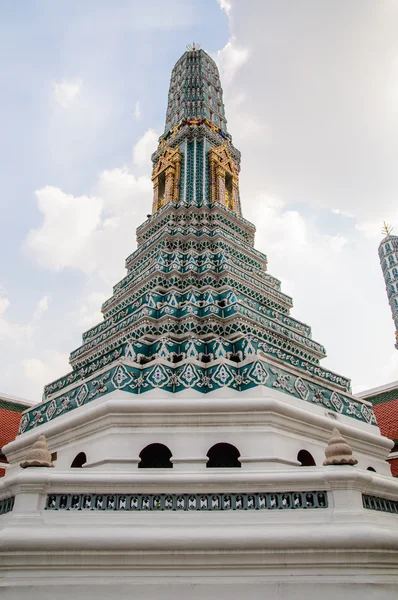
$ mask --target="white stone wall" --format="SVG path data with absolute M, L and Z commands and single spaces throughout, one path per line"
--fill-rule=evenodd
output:
M 119 473 L 117 477 L 94 470 L 76 470 L 66 473 L 37 468 L 28 469 L 9 479 L 9 489 L 17 493 L 14 511 L 0 517 L 0 597 L 35 600 L 39 598 L 75 599 L 120 597 L 125 598 L 167 598 L 181 600 L 187 596 L 213 598 L 269 597 L 281 599 L 338 598 L 345 593 L 349 599 L 396 598 L 398 547 L 398 515 L 368 510 L 362 506 L 362 492 L 397 499 L 398 483 L 394 479 L 348 467 L 289 468 L 280 473 L 214 469 L 204 474 L 142 470 L 133 474 Z M 279 491 L 292 490 L 327 490 L 329 508 L 250 511 L 133 511 L 49 511 L 44 509 L 47 494 L 54 492 L 129 492 L 136 491 L 182 493 L 189 491 Z

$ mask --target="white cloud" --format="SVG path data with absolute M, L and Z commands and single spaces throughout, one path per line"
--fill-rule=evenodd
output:
M 141 222 L 151 203 L 152 184 L 148 175 L 137 176 L 126 167 L 102 171 L 95 187 L 93 195 L 75 196 L 66 193 L 58 188 L 48 186 L 36 192 L 39 210 L 43 215 L 41 226 L 29 232 L 24 246 L 41 267 L 53 270 L 61 270 L 67 268 L 79 270 L 87 274 L 97 274 L 108 285 L 114 284 L 116 280 L 124 275 L 124 259 L 132 250 L 135 230 Z M 135 160 L 141 165 L 144 161 L 145 154 L 153 144 L 156 133 L 150 129 L 137 143 L 134 149 Z
M 92 292 L 83 297 L 78 312 L 73 314 L 77 320 L 78 325 L 81 330 L 85 331 L 91 327 L 103 321 L 103 317 L 101 311 L 101 307 L 103 303 L 108 297 L 107 293 L 101 292 Z
M 38 301 L 30 319 L 22 323 L 14 321 L 5 313 L 11 304 L 5 294 L 5 290 L 1 288 L 0 307 L 0 360 L 2 364 L 1 383 L 1 391 L 26 398 L 30 401 L 35 403 L 40 400 L 44 384 L 69 370 L 67 355 L 63 355 L 57 351 L 40 350 L 40 346 L 44 338 L 43 317 L 48 309 L 50 299 L 50 295 L 43 295 Z
M 5 313 L 10 303 L 7 297 L 0 297 L 0 318 Z
M 76 79 L 64 80 L 58 83 L 53 83 L 52 89 L 53 91 L 53 96 L 56 102 L 61 108 L 66 109 L 76 102 L 81 93 L 83 83 L 81 79 L 75 78 Z
M 240 136 L 249 140 L 261 137 L 266 140 L 270 135 L 270 126 L 261 119 L 256 118 L 245 109 L 247 90 L 242 87 L 238 87 L 233 84 L 238 71 L 246 64 L 249 59 L 250 54 L 248 48 L 238 44 L 235 36 L 232 36 L 223 48 L 213 57 L 216 61 L 219 67 L 220 75 L 224 90 L 224 94 L 226 105 L 226 111 L 227 121 L 233 114 L 232 129 L 229 122 L 228 128 L 230 132 L 238 128 Z
M 42 296 L 39 300 L 36 306 L 36 308 L 33 314 L 33 321 L 38 321 L 47 310 L 48 310 L 51 297 L 49 294 Z
M 352 219 L 355 216 L 350 213 L 340 209 L 332 209 L 332 213 L 338 215 L 340 215 L 344 217 Z
M 227 0 L 217 0 L 218 3 L 221 9 L 224 10 L 228 16 L 231 10 L 231 5 L 229 1 Z
M 30 323 L 24 324 L 15 323 L 10 319 L 8 319 L 6 313 L 10 305 L 10 302 L 8 298 L 5 294 L 4 288 L 0 288 L 0 293 L 2 294 L 0 297 L 0 341 L 5 342 L 10 345 L 20 348 L 30 340 L 32 333 L 32 327 Z
M 22 370 L 26 385 L 29 390 L 29 398 L 37 402 L 40 400 L 45 385 L 68 372 L 71 368 L 68 359 L 68 355 L 54 350 L 47 350 L 42 353 L 40 358 L 34 357 L 22 359 Z
M 134 209 L 136 201 L 135 196 L 139 194 L 150 194 L 152 187 L 151 181 L 148 176 L 141 176 L 137 177 L 126 167 L 104 170 L 100 175 L 96 190 L 99 195 L 103 199 L 105 208 L 113 211 L 116 217 L 120 209 Z
M 58 188 L 48 186 L 36 192 L 39 209 L 44 217 L 41 227 L 30 231 L 25 245 L 41 266 L 56 270 L 60 270 L 66 267 L 75 267 L 78 263 L 82 270 L 90 272 L 93 268 L 92 262 L 85 252 L 87 242 L 100 223 L 103 201 L 100 197 L 86 196 L 75 197 L 71 194 L 67 194 Z
M 232 80 L 238 71 L 247 61 L 249 57 L 249 51 L 247 47 L 241 46 L 238 44 L 236 39 L 233 35 L 225 46 L 217 53 L 216 60 L 219 67 L 221 79 L 224 85 L 228 85 Z
M 141 112 L 140 103 L 138 100 L 135 105 L 134 115 L 137 121 L 141 119 Z
M 256 246 L 275 259 L 284 264 L 283 271 L 289 280 L 296 280 L 296 285 L 300 284 L 299 277 L 294 276 L 310 266 L 321 268 L 324 262 L 334 255 L 338 261 L 339 257 L 347 242 L 343 235 L 324 235 L 312 224 L 310 219 L 306 219 L 297 211 L 288 209 L 283 201 L 279 198 L 259 194 L 254 200 L 253 222 L 257 223 Z M 276 272 L 272 272 L 277 277 L 281 276 Z
M 148 129 L 146 132 L 134 147 L 133 152 L 133 165 L 140 167 L 150 167 L 150 156 L 156 149 L 159 135 L 152 129 Z

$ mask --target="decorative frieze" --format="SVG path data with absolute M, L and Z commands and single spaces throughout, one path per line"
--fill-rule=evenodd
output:
M 13 510 L 15 499 L 15 495 L 10 497 L 0 499 L 0 516 L 10 512 Z
M 292 397 L 323 407 L 329 411 L 342 414 L 366 423 L 377 424 L 370 406 L 334 389 L 322 386 L 307 378 L 260 359 L 251 341 L 246 339 L 246 350 L 239 358 L 247 356 L 242 365 L 234 361 L 236 355 L 228 351 L 228 345 L 221 339 L 213 344 L 210 354 L 204 354 L 204 349 L 208 350 L 200 340 L 192 340 L 186 344 L 182 359 L 175 363 L 178 346 L 171 340 L 159 339 L 157 353 L 150 362 L 140 362 L 147 352 L 147 348 L 138 342 L 125 346 L 123 360 L 115 362 L 108 370 L 103 370 L 100 376 L 94 377 L 84 376 L 82 383 L 71 385 L 66 393 L 53 394 L 52 399 L 25 412 L 20 422 L 20 432 L 27 431 L 94 400 L 116 390 L 137 394 L 142 394 L 153 389 L 162 389 L 173 394 L 188 389 L 193 389 L 200 393 L 212 392 L 225 387 L 238 391 L 244 391 L 257 386 L 263 386 L 282 391 Z
M 140 243 L 149 239 L 169 222 L 178 231 L 179 227 L 186 228 L 195 218 L 197 221 L 195 228 L 199 233 L 202 229 L 207 228 L 211 230 L 218 228 L 224 228 L 226 232 L 231 233 L 245 242 L 253 246 L 255 227 L 242 218 L 235 218 L 234 213 L 225 210 L 225 204 L 214 199 L 214 207 L 205 207 L 205 212 L 197 213 L 192 211 L 192 207 L 188 201 L 182 201 L 173 203 L 173 207 L 178 210 L 177 217 L 177 223 L 172 217 L 175 213 L 167 213 L 165 205 L 168 203 L 162 203 L 163 211 L 158 215 L 166 218 L 152 219 L 137 231 L 137 241 Z M 200 204 L 195 205 L 195 208 L 200 208 L 204 205 Z M 189 161 L 186 169 L 190 167 Z M 190 176 L 193 176 L 193 168 Z
M 363 505 L 366 509 L 378 511 L 398 514 L 398 499 L 394 500 L 363 494 L 362 495 Z
M 205 319 L 209 326 L 208 316 L 231 319 L 240 314 L 253 321 L 253 325 L 261 326 L 264 330 L 257 330 L 257 334 L 266 342 L 279 346 L 294 353 L 298 352 L 297 344 L 310 354 L 301 354 L 303 358 L 314 362 L 314 357 L 321 358 L 325 355 L 325 349 L 311 339 L 293 331 L 261 314 L 240 300 L 236 299 L 233 293 L 223 294 L 225 299 L 219 299 L 217 292 L 209 291 L 205 294 L 201 294 L 205 300 L 182 302 L 176 299 L 179 295 L 146 294 L 139 303 L 129 306 L 122 314 L 124 318 L 110 321 L 111 326 L 83 344 L 79 350 L 71 355 L 72 361 L 102 344 L 128 331 L 132 331 L 132 327 L 144 318 L 153 318 L 160 322 L 163 317 L 179 319 L 181 327 L 185 320 L 194 318 L 195 328 L 199 335 L 201 326 L 200 321 Z M 171 295 L 174 299 L 173 303 L 166 301 Z M 205 299 L 208 295 L 212 296 L 210 302 Z M 293 345 L 289 347 L 287 340 Z M 154 296 L 159 300 L 153 301 Z M 188 329 L 192 330 L 192 324 Z M 276 336 L 281 336 L 278 340 Z
M 46 501 L 45 510 L 60 511 L 88 510 L 95 511 L 130 511 L 134 512 L 161 511 L 179 512 L 184 511 L 232 511 L 318 509 L 328 509 L 328 496 L 326 491 L 301 491 L 297 492 L 231 493 L 194 493 L 120 494 L 99 493 L 61 494 L 48 494 Z

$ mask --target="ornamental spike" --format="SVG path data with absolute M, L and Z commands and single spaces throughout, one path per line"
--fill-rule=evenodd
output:
M 193 52 L 199 50 L 201 47 L 202 46 L 194 41 L 193 42 L 192 44 L 187 44 L 186 48 L 187 48 L 188 51 Z
M 342 436 L 337 428 L 333 428 L 332 435 L 328 442 L 325 452 L 326 459 L 323 464 L 324 466 L 345 465 L 354 465 L 358 462 L 352 455 L 352 448 Z
M 51 458 L 51 454 L 48 449 L 46 438 L 44 434 L 41 434 L 38 439 L 29 450 L 25 461 L 20 464 L 21 468 L 34 467 L 54 467 Z
M 383 221 L 382 234 L 386 236 L 390 236 L 393 230 L 393 227 L 385 222 L 387 221 Z

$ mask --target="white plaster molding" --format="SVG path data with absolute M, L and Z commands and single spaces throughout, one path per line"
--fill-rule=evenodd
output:
M 62 492 L 69 489 L 94 492 L 102 485 L 101 492 L 126 493 L 126 490 L 149 483 L 151 489 L 180 489 L 184 492 L 193 488 L 208 489 L 209 493 L 221 488 L 238 491 L 251 488 L 257 488 L 263 491 L 278 492 L 315 489 L 329 490 L 334 489 L 353 489 L 396 500 L 398 496 L 398 479 L 356 468 L 342 469 L 338 466 L 319 467 L 294 467 L 279 471 L 246 471 L 242 469 L 205 469 L 201 472 L 178 472 L 173 469 L 141 469 L 125 472 L 118 472 L 116 477 L 112 470 L 104 472 L 93 469 L 73 469 L 63 472 L 33 468 L 0 479 L 0 499 L 23 486 L 32 486 L 38 490 L 46 490 L 47 494 L 62 488 Z
M 206 465 L 209 460 L 207 456 L 203 457 L 178 457 L 174 456 L 170 459 L 174 468 L 178 470 L 203 470 L 206 466 Z
M 107 458 L 95 461 L 87 462 L 81 467 L 84 469 L 92 468 L 100 466 L 104 466 L 109 465 L 111 469 L 118 465 L 122 467 L 131 464 L 135 466 L 140 463 L 140 458 L 128 457 L 113 457 Z
M 261 457 L 257 456 L 249 457 L 241 456 L 239 459 L 243 467 L 251 469 L 261 470 L 266 469 L 279 469 L 281 465 L 289 467 L 297 467 L 302 466 L 300 462 L 296 460 L 291 460 L 283 458 L 276 456 L 267 456 Z

